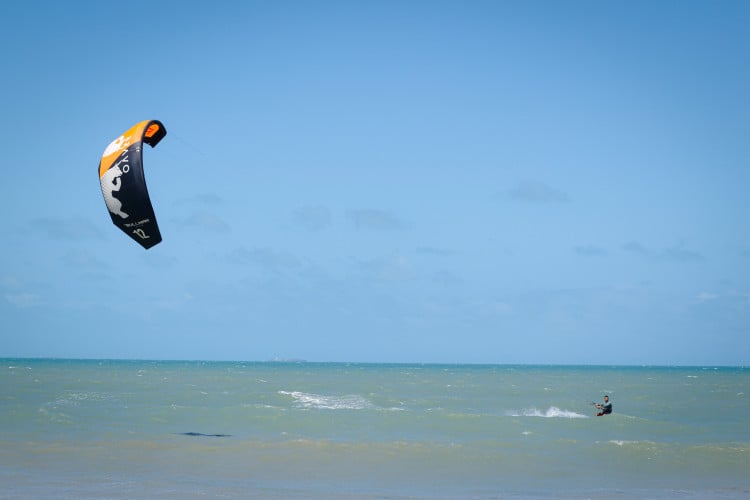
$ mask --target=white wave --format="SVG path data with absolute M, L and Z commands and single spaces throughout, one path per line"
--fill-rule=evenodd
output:
M 356 410 L 369 409 L 375 406 L 364 397 L 357 395 L 331 396 L 322 395 L 307 393 L 296 391 L 291 392 L 285 391 L 278 391 L 278 394 L 290 396 L 294 399 L 296 406 L 307 409 L 344 410 Z
M 619 440 L 610 440 L 609 443 L 611 443 L 621 447 L 628 444 L 637 444 L 640 442 L 639 441 Z
M 83 402 L 94 402 L 113 401 L 115 398 L 111 395 L 106 393 L 92 392 L 77 392 L 68 391 L 64 395 L 59 397 L 54 401 L 48 404 L 55 406 L 78 406 Z
M 585 415 L 571 411 L 559 409 L 559 408 L 553 406 L 544 411 L 534 408 L 517 411 L 508 412 L 506 415 L 516 417 L 531 417 L 554 418 L 590 418 L 586 415 Z
M 644 440 L 610 440 L 605 443 L 616 445 L 620 447 L 630 446 L 631 447 L 652 447 L 657 445 L 654 441 Z M 595 443 L 599 444 L 603 442 L 597 441 Z

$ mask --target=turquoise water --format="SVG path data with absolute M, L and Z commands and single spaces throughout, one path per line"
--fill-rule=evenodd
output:
M 207 497 L 244 498 L 451 498 L 640 497 L 750 498 L 750 370 L 743 368 L 702 368 L 416 365 L 293 363 L 96 361 L 0 359 L 0 498 L 184 498 Z M 600 401 L 604 392 L 612 396 L 613 415 L 595 419 L 591 401 Z

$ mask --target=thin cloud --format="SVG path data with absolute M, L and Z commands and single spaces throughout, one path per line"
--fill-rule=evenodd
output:
M 208 231 L 214 233 L 229 233 L 231 230 L 230 226 L 222 219 L 213 213 L 207 212 L 195 212 L 182 219 L 177 219 L 177 224 L 185 228 L 192 229 L 198 229 L 202 231 Z
M 608 255 L 607 250 L 601 247 L 594 245 L 588 244 L 590 245 L 580 245 L 574 247 L 574 252 L 579 255 L 587 257 L 603 257 Z
M 52 239 L 57 240 L 65 240 L 76 241 L 94 239 L 101 239 L 102 236 L 99 230 L 90 221 L 79 219 L 67 219 L 52 217 L 41 217 L 31 221 L 31 229 Z
M 27 292 L 20 292 L 18 293 L 6 293 L 5 298 L 10 304 L 18 308 L 27 308 L 42 304 L 39 296 L 35 294 Z
M 649 256 L 653 253 L 640 243 L 633 241 L 623 244 L 622 248 L 627 252 L 637 255 L 645 256 Z
M 178 259 L 175 257 L 157 253 L 150 253 L 150 252 L 143 255 L 142 259 L 148 266 L 156 269 L 160 269 L 171 268 L 178 264 Z
M 0 278 L 0 285 L 6 288 L 11 289 L 20 289 L 22 286 L 21 280 L 15 276 L 9 275 L 5 275 Z
M 682 246 L 674 246 L 661 249 L 653 249 L 645 246 L 637 242 L 629 242 L 622 246 L 623 250 L 632 254 L 647 258 L 651 258 L 664 261 L 681 262 L 697 262 L 704 261 L 705 257 L 701 254 L 693 250 L 687 249 Z
M 244 247 L 240 247 L 230 254 L 230 260 L 234 263 L 242 265 L 253 265 L 272 272 L 277 273 L 287 269 L 292 269 L 300 267 L 300 261 L 294 256 L 290 254 L 273 250 L 268 248 L 261 248 L 257 247 L 250 249 Z
M 493 301 L 488 304 L 488 311 L 493 314 L 502 316 L 512 314 L 513 312 L 513 307 L 509 303 L 502 301 Z
M 214 206 L 219 205 L 223 203 L 223 199 L 216 194 L 210 193 L 206 193 L 202 194 L 197 194 L 193 196 L 178 199 L 176 202 L 177 205 L 182 205 L 186 204 L 191 205 L 207 205 Z
M 723 308 L 734 313 L 744 314 L 745 308 L 750 307 L 750 294 L 733 290 L 719 293 L 704 291 L 695 296 L 695 303 L 705 307 L 716 307 Z
M 292 223 L 294 226 L 310 232 L 320 232 L 327 228 L 331 222 L 331 214 L 329 209 L 324 206 L 316 205 L 318 206 L 306 206 L 297 208 L 292 214 Z
M 378 281 L 392 282 L 409 280 L 415 278 L 415 270 L 410 260 L 405 256 L 398 253 L 365 261 L 359 261 L 358 266 L 359 270 L 367 276 Z
M 85 250 L 80 250 L 67 253 L 63 257 L 63 262 L 69 267 L 85 269 L 100 269 L 105 267 L 108 265 L 95 255 Z
M 681 247 L 672 247 L 664 250 L 660 255 L 662 259 L 666 260 L 683 262 L 700 261 L 705 260 L 704 256 L 697 252 L 685 249 Z
M 421 246 L 416 249 L 417 253 L 424 255 L 443 257 L 451 256 L 455 255 L 455 252 L 451 250 L 436 247 L 426 246 Z
M 432 281 L 436 284 L 447 287 L 451 287 L 461 285 L 464 281 L 461 277 L 452 272 L 445 270 L 441 270 L 434 273 Z
M 402 229 L 406 226 L 400 219 L 388 212 L 374 209 L 356 209 L 347 212 L 347 217 L 353 224 L 356 229 L 361 230 L 388 231 L 397 231 Z
M 700 292 L 702 293 L 698 294 L 697 299 L 700 302 L 706 302 L 715 300 L 719 298 L 719 295 L 714 293 L 708 292 Z
M 17 308 L 26 308 L 42 304 L 39 296 L 24 289 L 24 284 L 15 276 L 9 275 L 5 275 L 0 278 L 0 284 L 5 290 L 4 297 L 7 302 Z
M 544 183 L 537 181 L 523 181 L 515 188 L 508 191 L 508 195 L 511 200 L 529 203 L 539 203 L 543 204 L 550 203 L 565 203 L 570 200 L 567 194 Z

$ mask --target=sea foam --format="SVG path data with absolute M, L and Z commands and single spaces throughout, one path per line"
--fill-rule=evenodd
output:
M 553 406 L 544 411 L 535 408 L 525 409 L 518 411 L 507 412 L 507 416 L 520 417 L 531 417 L 554 418 L 588 418 L 588 416 L 571 411 L 559 409 L 559 408 Z
M 279 394 L 293 397 L 296 407 L 308 409 L 339 410 L 360 410 L 373 408 L 375 406 L 364 397 L 357 395 L 331 396 L 321 395 L 296 391 L 291 392 L 287 391 L 278 391 Z

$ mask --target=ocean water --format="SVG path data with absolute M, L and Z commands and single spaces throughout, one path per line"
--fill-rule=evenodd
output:
M 739 368 L 422 365 L 291 363 L 107 361 L 0 359 L 0 498 L 560 498 L 750 498 L 750 369 Z M 614 414 L 595 419 L 592 403 L 606 393 L 612 397 Z

